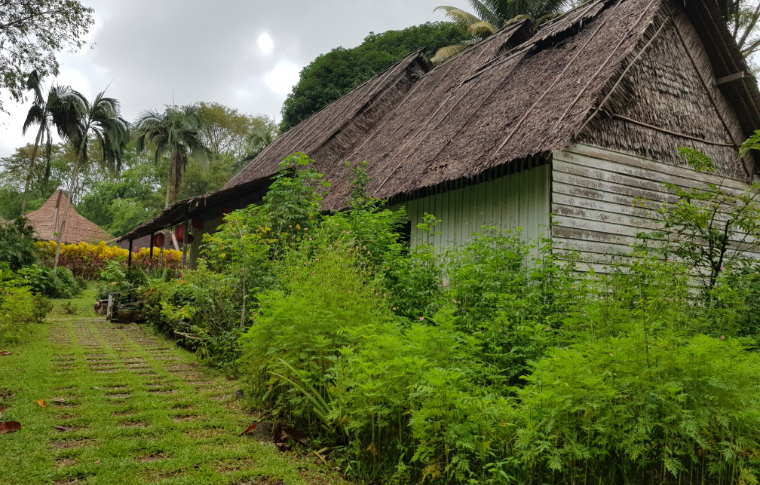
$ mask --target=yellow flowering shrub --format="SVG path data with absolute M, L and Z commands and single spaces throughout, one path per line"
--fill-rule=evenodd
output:
M 93 279 L 97 278 L 101 270 L 109 262 L 114 260 L 119 261 L 126 267 L 129 251 L 117 246 L 110 246 L 102 241 L 96 245 L 83 242 L 76 244 L 62 244 L 59 265 L 66 267 L 76 276 L 81 276 L 86 279 Z M 152 266 L 162 268 L 177 269 L 181 267 L 182 252 L 171 249 L 163 251 L 163 262 L 160 256 L 160 248 L 153 248 Z M 53 241 L 36 242 L 41 259 L 51 264 L 54 259 L 57 244 Z M 133 267 L 147 267 L 149 260 L 149 248 L 144 248 L 132 254 Z

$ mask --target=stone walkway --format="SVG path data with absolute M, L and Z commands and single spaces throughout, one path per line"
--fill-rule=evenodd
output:
M 13 349 L 13 355 L 0 358 L 0 410 L 3 420 L 18 420 L 24 428 L 18 433 L 0 435 L 0 484 L 113 484 L 117 483 L 208 484 L 270 484 L 345 483 L 325 466 L 315 464 L 314 455 L 279 452 L 273 444 L 238 435 L 257 418 L 246 414 L 234 393 L 245 384 L 213 373 L 198 364 L 195 356 L 154 335 L 139 325 L 114 325 L 99 319 L 80 318 L 50 322 L 48 331 L 32 336 L 30 342 Z M 44 398 L 46 407 L 34 402 Z

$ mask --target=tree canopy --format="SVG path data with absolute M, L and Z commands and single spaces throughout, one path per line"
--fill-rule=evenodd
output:
M 432 57 L 439 48 L 458 43 L 470 38 L 468 33 L 455 23 L 445 22 L 431 22 L 397 31 L 390 31 L 379 34 L 370 33 L 358 47 L 348 49 L 340 47 L 318 57 L 301 72 L 300 80 L 286 100 L 282 110 L 283 119 L 280 125 L 281 132 L 287 130 L 328 104 L 334 101 L 357 86 L 390 67 L 399 60 L 420 48 L 424 48 L 426 57 Z
M 757 3 L 753 0 L 727 0 L 724 5 L 723 14 L 732 35 L 735 39 L 743 55 L 749 58 L 751 64 L 757 64 L 752 57 L 760 49 L 760 33 L 758 28 L 760 19 L 760 3 Z
M 0 0 L 0 44 L 3 48 L 0 52 L 0 89 L 7 89 L 14 100 L 21 101 L 29 73 L 36 70 L 40 77 L 58 76 L 59 64 L 55 57 L 56 53 L 66 49 L 79 49 L 85 45 L 84 37 L 94 22 L 92 9 L 84 6 L 78 0 Z M 0 100 L 0 110 L 4 109 Z
M 249 146 L 249 138 L 255 133 L 260 131 L 275 134 L 276 130 L 274 123 L 267 117 L 263 115 L 250 115 L 242 113 L 237 110 L 218 103 L 200 102 L 198 111 L 201 124 L 200 135 L 206 146 L 213 155 L 231 155 L 235 157 L 241 157 L 246 154 Z

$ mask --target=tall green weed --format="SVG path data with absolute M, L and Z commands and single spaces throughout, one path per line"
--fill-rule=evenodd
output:
M 247 380 L 249 403 L 270 418 L 309 431 L 314 446 L 332 449 L 331 460 L 354 477 L 372 482 L 450 484 L 757 483 L 760 390 L 756 384 L 759 286 L 757 268 L 745 260 L 739 267 L 718 268 L 707 289 L 695 287 L 694 266 L 652 243 L 606 274 L 580 272 L 573 253 L 557 251 L 549 240 L 525 241 L 523 232 L 487 229 L 459 248 L 443 251 L 426 244 L 409 248 L 400 233 L 406 215 L 366 196 L 366 166 L 350 167 L 353 187 L 347 211 L 329 215 L 318 212 L 325 183 L 303 154 L 287 160 L 262 205 L 231 213 L 217 233 L 206 238 L 205 266 L 176 280 L 143 285 L 153 325 L 214 362 L 232 366 Z

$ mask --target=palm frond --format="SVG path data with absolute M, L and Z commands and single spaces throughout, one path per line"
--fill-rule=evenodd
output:
M 169 106 L 161 113 L 155 110 L 148 110 L 140 113 L 134 124 L 138 151 L 142 151 L 151 143 L 155 144 L 154 161 L 158 166 L 162 156 L 168 152 L 170 153 L 170 179 L 167 183 L 173 187 L 175 196 L 179 191 L 184 172 L 190 155 L 200 161 L 207 161 L 210 152 L 202 140 L 201 130 L 200 107 L 195 105 L 181 107 Z
M 497 31 L 496 27 L 492 24 L 488 22 L 482 21 L 475 24 L 469 26 L 467 30 L 473 37 L 480 38 L 485 38 L 491 35 Z
M 33 70 L 29 75 L 27 79 L 26 86 L 27 89 L 33 91 L 34 95 L 34 103 L 39 104 L 44 103 L 44 100 L 42 92 L 42 88 L 41 79 L 38 74 L 37 70 Z
M 28 112 L 25 120 L 22 127 L 22 134 L 25 135 L 29 127 L 36 125 L 44 124 L 46 121 L 47 111 L 43 105 L 38 104 L 34 103 L 30 108 Z
M 506 9 L 509 0 L 468 0 L 478 18 L 491 24 L 500 28 L 507 16 Z
M 482 20 L 470 13 L 456 7 L 448 6 L 439 6 L 434 9 L 434 11 L 442 10 L 445 12 L 445 16 L 465 29 L 474 24 L 478 23 Z
M 434 57 L 429 60 L 435 65 L 439 64 L 464 50 L 468 46 L 464 44 L 455 44 L 455 45 L 444 47 L 439 49 L 434 56 Z

